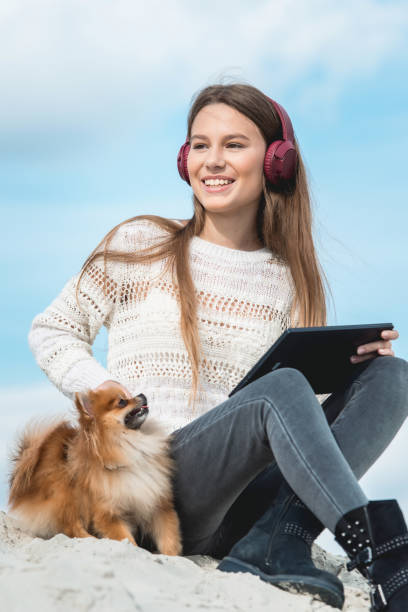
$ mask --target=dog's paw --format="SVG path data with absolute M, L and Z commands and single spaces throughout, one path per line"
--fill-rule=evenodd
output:
M 172 543 L 166 543 L 166 545 L 163 545 L 159 551 L 162 554 L 172 556 L 180 556 L 182 553 L 182 546 L 180 542 L 174 542 Z

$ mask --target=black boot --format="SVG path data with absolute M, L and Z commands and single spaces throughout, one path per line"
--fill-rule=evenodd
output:
M 350 570 L 357 568 L 371 583 L 371 611 L 404 612 L 408 611 L 408 533 L 406 524 L 400 508 L 396 500 L 384 500 L 371 502 L 346 514 L 336 525 L 335 533 L 336 539 L 347 553 L 351 560 L 346 567 Z
M 230 552 L 218 565 L 218 569 L 227 572 L 249 572 L 258 576 L 263 580 L 288 591 L 311 594 L 327 604 L 341 609 L 344 602 L 344 590 L 341 581 L 333 574 L 316 568 L 311 557 L 311 544 L 324 528 L 318 520 L 295 495 L 288 485 L 284 483 L 275 502 L 253 526 L 247 534 L 233 546 Z

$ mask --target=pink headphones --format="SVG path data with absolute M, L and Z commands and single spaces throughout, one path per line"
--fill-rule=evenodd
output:
M 274 186 L 281 186 L 283 182 L 288 180 L 294 177 L 297 165 L 297 153 L 294 144 L 294 130 L 290 118 L 282 106 L 275 101 L 268 97 L 272 103 L 280 119 L 282 128 L 282 140 L 276 140 L 269 145 L 266 152 L 264 160 L 264 173 L 267 180 Z M 187 159 L 190 149 L 188 137 L 185 142 L 180 148 L 177 159 L 177 166 L 181 178 L 190 184 L 187 166 Z

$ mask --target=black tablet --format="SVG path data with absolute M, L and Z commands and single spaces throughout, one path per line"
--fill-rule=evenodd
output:
M 230 393 L 230 397 L 245 386 L 273 370 L 283 367 L 295 368 L 302 372 L 308 380 L 316 394 L 332 393 L 343 387 L 353 373 L 354 364 L 350 363 L 350 356 L 355 354 L 358 346 L 381 339 L 381 331 L 394 328 L 392 322 L 382 324 L 370 324 L 300 328 L 290 328 L 286 330 Z

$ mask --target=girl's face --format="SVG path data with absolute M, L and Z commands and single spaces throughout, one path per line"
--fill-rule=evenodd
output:
M 266 150 L 266 143 L 258 127 L 248 118 L 235 109 L 223 103 L 209 104 L 198 112 L 192 124 L 190 142 L 190 150 L 187 161 L 187 165 L 191 186 L 197 198 L 208 212 L 223 212 L 252 207 L 256 212 L 263 189 L 263 163 Z M 206 178 L 214 180 L 219 179 L 229 179 L 233 182 L 224 185 L 206 186 L 204 182 Z

